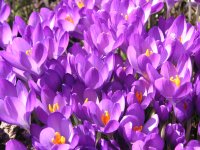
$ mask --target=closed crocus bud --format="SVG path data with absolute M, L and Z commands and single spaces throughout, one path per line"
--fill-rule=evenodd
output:
M 172 104 L 168 101 L 162 96 L 158 94 L 156 94 L 155 98 L 154 105 L 153 105 L 155 110 L 159 117 L 160 121 L 164 121 L 163 122 L 167 120 L 169 118 L 169 114 L 172 110 Z
M 176 124 L 178 123 L 173 124 L 169 123 L 166 127 L 165 131 L 167 142 L 174 147 L 178 144 L 181 143 L 185 143 L 185 130 L 181 124 Z

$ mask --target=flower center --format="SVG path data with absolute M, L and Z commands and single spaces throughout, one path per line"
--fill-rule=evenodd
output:
M 67 21 L 73 24 L 74 24 L 74 21 L 70 15 L 66 15 L 68 16 L 64 19 Z
M 134 126 L 133 129 L 133 131 L 137 131 L 141 132 L 143 128 L 143 126 Z
M 179 87 L 181 83 L 181 81 L 178 75 L 176 75 L 174 79 L 173 75 L 171 78 L 170 76 L 170 81 L 174 83 L 177 87 Z
M 50 103 L 48 106 L 49 111 L 52 113 L 59 110 L 59 105 L 60 104 L 56 103 L 52 105 Z
M 64 136 L 60 136 L 62 135 L 58 132 L 55 132 L 54 138 L 52 139 L 52 143 L 55 144 L 64 144 L 65 142 L 66 141 Z
M 87 103 L 88 102 L 88 98 L 85 98 L 84 103 Z
M 80 9 L 84 7 L 85 6 L 83 0 L 79 0 L 77 3 L 77 5 Z
M 127 13 L 124 17 L 126 21 L 128 20 L 128 16 Z
M 105 111 L 103 115 L 102 114 L 101 119 L 104 125 L 105 125 L 109 122 L 110 118 L 109 112 L 107 111 Z
M 148 49 L 146 49 L 145 55 L 148 57 L 152 55 L 153 53 L 153 51 Z
M 142 102 L 142 98 L 143 98 L 142 92 L 136 91 L 135 95 L 137 100 L 138 100 L 139 104 L 140 103 Z
M 31 53 L 31 49 L 27 49 L 29 50 L 26 50 L 25 54 L 26 52 L 26 55 L 30 56 L 32 52 Z
M 179 40 L 181 44 L 183 41 L 182 37 L 180 35 Z

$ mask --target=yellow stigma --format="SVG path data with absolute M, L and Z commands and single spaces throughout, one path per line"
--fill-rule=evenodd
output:
M 127 14 L 124 16 L 125 20 L 128 20 L 128 15 Z
M 183 41 L 182 37 L 180 35 L 179 40 L 181 44 Z
M 31 49 L 27 50 L 26 50 L 25 54 L 26 52 L 26 55 L 30 56 L 31 54 Z
M 178 75 L 176 75 L 175 79 L 174 77 L 170 77 L 170 81 L 174 83 L 176 86 L 180 86 L 181 82 L 181 81 Z
M 103 115 L 102 114 L 101 119 L 104 125 L 105 125 L 109 122 L 110 118 L 109 112 L 107 111 L 105 111 Z
M 64 144 L 65 142 L 65 137 L 60 135 L 62 134 L 58 133 L 60 132 L 55 132 L 54 138 L 52 139 L 52 143 L 55 144 Z
M 137 131 L 141 132 L 143 128 L 143 126 L 137 126 L 133 127 L 134 132 L 135 131 Z
M 139 104 L 140 103 L 142 102 L 142 98 L 143 98 L 142 92 L 140 92 L 136 91 L 135 95 L 137 100 L 138 100 Z
M 153 51 L 148 49 L 146 49 L 145 55 L 148 57 L 153 54 Z
M 77 3 L 77 5 L 80 9 L 84 7 L 85 6 L 83 0 L 79 0 Z
M 88 98 L 86 98 L 84 102 L 85 103 L 89 102 L 88 101 Z
M 59 110 L 59 105 L 60 104 L 56 103 L 52 105 L 50 103 L 48 106 L 49 111 L 52 113 Z
M 70 15 L 66 15 L 68 16 L 64 19 L 67 21 L 73 24 L 74 24 L 74 21 Z

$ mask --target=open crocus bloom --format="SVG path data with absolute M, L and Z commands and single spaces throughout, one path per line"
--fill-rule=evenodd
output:
M 41 73 L 41 67 L 42 65 L 45 61 L 47 57 L 47 51 L 43 44 L 39 42 L 32 47 L 27 41 L 22 38 L 20 38 L 18 37 L 13 40 L 13 46 L 7 49 L 7 51 L 1 53 L 2 57 L 12 65 L 17 68 L 30 73 L 38 75 Z
M 136 103 L 131 105 L 130 105 L 125 116 L 123 118 L 120 123 L 120 133 L 124 136 L 126 137 L 126 141 L 133 142 L 137 141 L 138 140 L 144 140 L 146 136 L 152 133 L 157 133 L 156 129 L 157 130 L 159 119 L 157 114 L 153 115 L 145 124 L 144 121 L 144 112 L 140 105 Z
M 32 91 L 28 92 L 26 88 L 22 82 L 20 81 L 17 82 L 16 88 L 9 82 L 6 80 L 2 79 L 0 80 L 2 87 L 6 88 L 8 89 L 0 89 L 3 90 L 8 90 L 11 92 L 6 94 L 8 95 L 3 95 L 3 93 L 4 92 L 0 93 L 1 98 L 0 101 L 0 107 L 1 117 L 0 115 L 1 120 L 5 121 L 6 122 L 18 125 L 28 130 L 29 130 L 31 121 L 31 113 L 36 105 L 36 96 L 34 92 Z
M 173 99 L 171 98 L 176 99 L 181 98 L 188 95 L 191 91 L 191 86 L 190 79 L 192 75 L 192 70 L 190 58 L 189 58 L 186 56 L 182 56 L 179 60 L 176 68 L 171 62 L 165 62 L 162 66 L 159 75 L 158 73 L 151 65 L 147 65 L 148 74 L 152 81 L 154 80 L 154 84 L 157 90 L 166 98 Z
M 120 106 L 119 103 L 114 103 L 110 100 L 106 99 L 103 99 L 98 105 L 95 103 L 91 101 L 86 102 L 84 105 L 87 107 L 88 111 L 89 119 L 90 117 L 91 121 L 97 125 L 97 129 L 102 132 L 105 133 L 111 133 L 117 130 L 119 126 L 119 122 L 118 121 L 121 114 Z
M 48 117 L 47 123 L 47 127 L 41 130 L 41 131 L 39 134 L 38 144 L 38 148 L 41 149 L 49 149 L 54 148 L 56 149 L 60 147 L 67 149 L 75 147 L 78 141 L 74 136 L 73 129 L 71 122 L 64 117 L 61 113 L 57 112 L 55 112 Z M 35 128 L 35 131 L 33 129 L 32 132 L 39 132 L 36 129 L 38 128 Z M 59 122 L 59 124 L 56 123 Z

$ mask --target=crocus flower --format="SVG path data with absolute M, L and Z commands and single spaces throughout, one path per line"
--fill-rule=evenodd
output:
M 69 6 L 62 6 L 62 8 L 61 6 L 59 10 L 58 8 L 58 11 L 56 15 L 57 16 L 57 20 L 58 26 L 64 30 L 65 31 L 74 31 L 78 23 L 80 18 L 79 9 L 78 7 L 74 7 L 70 8 Z
M 130 91 L 127 95 L 127 101 L 128 105 L 132 104 L 133 103 L 137 103 L 141 105 L 143 109 L 146 109 L 149 105 L 154 97 L 155 93 L 155 90 L 152 84 L 149 84 L 144 78 L 140 78 L 140 79 L 134 82 L 132 86 L 131 93 Z
M 177 119 L 181 122 L 182 122 L 189 119 L 192 116 L 194 107 L 193 104 L 193 102 L 191 96 L 189 96 L 181 100 L 174 105 L 174 113 Z
M 96 53 L 93 53 L 88 55 L 78 54 L 75 59 L 76 61 L 76 67 L 79 77 L 83 80 L 86 85 L 86 86 L 91 88 L 96 89 L 100 87 L 107 81 L 110 79 L 111 75 L 114 65 L 114 56 L 111 54 L 107 55 L 105 58 L 101 59 Z
M 29 130 L 31 121 L 31 113 L 36 105 L 37 105 L 37 101 L 35 93 L 32 91 L 28 92 L 26 88 L 22 83 L 21 81 L 18 81 L 16 87 L 16 89 L 13 89 L 14 85 L 12 88 L 11 83 L 9 83 L 4 81 L 3 83 L 3 87 L 6 87 L 9 88 L 5 90 L 9 90 L 13 91 L 11 96 L 11 93 L 5 97 L 6 98 L 0 100 L 0 112 L 1 114 L 0 119 L 6 122 L 18 125 L 28 130 Z M 9 87 L 10 85 L 10 89 Z
M 165 131 L 166 137 L 169 144 L 171 144 L 174 148 L 177 144 L 181 143 L 185 143 L 185 130 L 181 124 L 175 124 L 177 123 L 173 124 L 170 123 L 166 126 Z
M 191 91 L 191 85 L 190 80 L 192 72 L 191 61 L 190 63 L 190 58 L 186 57 L 183 56 L 181 60 L 180 58 L 176 68 L 171 62 L 168 61 L 163 64 L 161 68 L 160 75 L 155 70 L 151 65 L 147 65 L 148 72 L 149 78 L 152 78 L 152 80 L 155 80 L 154 84 L 156 88 L 165 98 L 170 98 L 168 99 L 175 98 L 173 99 L 181 98 L 188 95 Z
M 35 45 L 33 47 L 25 40 L 22 38 L 18 37 L 13 40 L 12 47 L 6 51 L 2 52 L 1 56 L 13 66 L 19 69 L 35 74 L 40 74 L 41 72 L 41 68 L 44 62 L 46 61 L 47 55 L 48 54 L 46 49 L 43 44 L 39 42 Z
M 98 105 L 95 103 L 91 101 L 89 101 L 84 104 L 86 107 L 88 111 L 88 113 L 90 120 L 88 120 L 94 123 L 98 131 L 108 134 L 106 133 L 111 133 L 117 130 L 119 126 L 119 122 L 118 122 L 120 115 L 121 117 L 120 105 L 117 103 L 113 103 L 111 100 L 107 99 L 103 99 Z
M 51 113 L 58 112 L 62 113 L 67 119 L 71 116 L 72 112 L 72 111 L 71 107 L 67 104 L 67 102 L 65 98 L 61 93 L 57 93 L 57 94 L 52 90 L 47 87 L 43 87 L 41 90 L 41 102 L 39 107 L 37 107 L 36 111 L 36 115 L 37 113 L 39 119 L 45 123 L 48 117 Z
M 153 37 L 150 37 L 150 36 L 145 39 L 141 36 L 136 34 L 135 35 L 133 34 L 130 38 L 129 44 L 130 42 L 130 44 L 127 50 L 127 57 L 130 63 L 134 70 L 136 70 L 136 71 L 144 76 L 146 76 L 146 66 L 149 62 L 155 68 L 159 67 L 159 65 L 166 61 L 167 56 L 167 52 L 162 48 L 162 45 L 158 45 Z M 137 43 L 144 43 L 138 45 Z
M 35 129 L 31 131 L 36 133 L 40 132 L 38 138 L 39 138 L 37 142 L 34 143 L 38 145 L 35 145 L 37 149 L 45 150 L 52 149 L 58 149 L 60 148 L 65 149 L 70 149 L 68 148 L 74 149 L 78 142 L 77 137 L 78 136 L 74 136 L 74 133 L 72 125 L 70 121 L 64 117 L 61 113 L 57 112 L 53 113 L 48 117 L 47 123 L 47 127 L 46 127 L 40 131 L 37 131 L 37 128 L 33 128 Z
M 164 122 L 165 121 L 169 119 L 170 113 L 172 110 L 172 104 L 168 101 L 162 96 L 157 92 L 155 97 L 154 98 L 153 105 L 155 110 L 159 117 L 159 120 Z
M 152 133 L 157 133 L 157 129 L 159 121 L 158 115 L 156 114 L 154 114 L 145 124 L 144 121 L 144 111 L 139 104 L 135 103 L 135 104 L 130 105 L 127 110 L 126 114 L 122 119 L 120 123 L 120 132 L 125 138 L 128 142 L 134 142 L 138 140 L 144 140 L 146 136 Z

